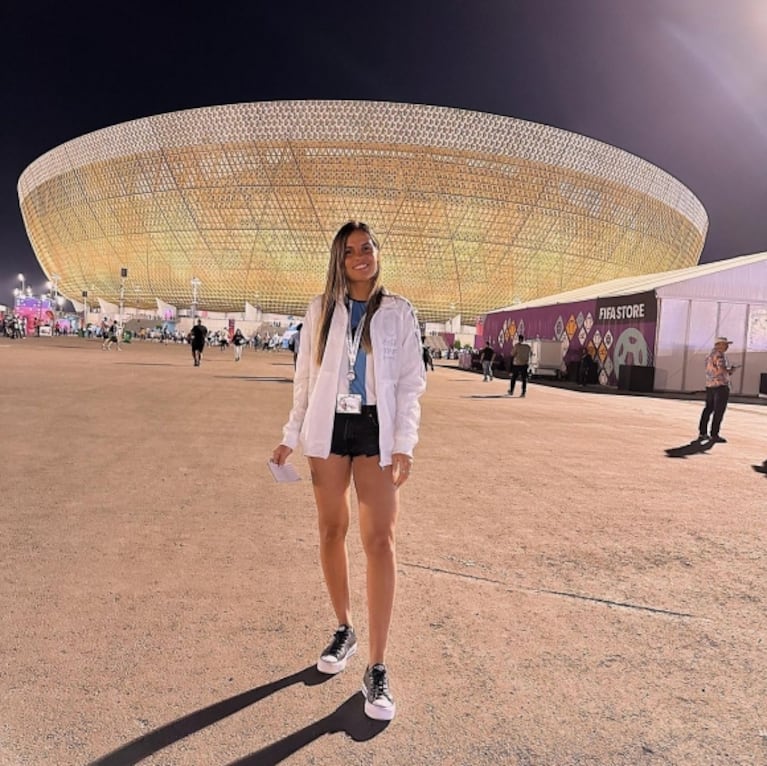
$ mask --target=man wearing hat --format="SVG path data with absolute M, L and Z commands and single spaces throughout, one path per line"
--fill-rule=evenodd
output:
M 726 443 L 726 439 L 720 436 L 719 432 L 720 426 L 729 398 L 731 373 L 736 369 L 736 365 L 731 365 L 725 354 L 732 342 L 725 337 L 720 336 L 715 339 L 714 347 L 705 359 L 706 395 L 705 406 L 700 419 L 699 428 L 699 440 L 708 440 L 708 422 L 712 415 L 710 440 L 715 443 Z

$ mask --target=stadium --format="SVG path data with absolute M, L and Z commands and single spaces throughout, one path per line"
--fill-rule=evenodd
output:
M 61 295 L 117 303 L 123 288 L 125 305 L 150 310 L 166 305 L 212 311 L 243 311 L 245 304 L 276 314 L 301 314 L 311 296 L 322 290 L 330 242 L 338 227 L 352 217 L 370 222 L 380 237 L 386 286 L 411 298 L 423 321 L 444 321 L 460 314 L 467 323 L 490 309 L 526 301 L 607 280 L 696 265 L 705 239 L 709 219 L 700 201 L 674 177 L 638 157 L 587 137 L 514 118 L 450 108 L 400 103 L 356 101 L 278 101 L 208 107 L 152 116 L 95 131 L 54 148 L 27 167 L 17 183 L 21 210 L 30 241 L 46 276 L 55 276 Z

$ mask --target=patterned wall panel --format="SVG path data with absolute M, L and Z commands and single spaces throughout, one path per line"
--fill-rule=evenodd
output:
M 323 285 L 330 241 L 337 228 L 351 217 L 368 221 L 380 235 L 386 285 L 412 299 L 424 320 L 441 320 L 462 312 L 466 322 L 489 309 L 609 279 L 693 265 L 700 258 L 708 223 L 704 207 L 687 188 L 659 168 L 616 148 L 575 134 L 512 118 L 447 108 L 382 102 L 304 101 L 236 104 L 164 114 L 106 128 L 59 146 L 29 165 L 18 182 L 20 205 L 31 243 L 46 274 L 58 273 L 61 292 L 77 299 L 83 292 L 117 303 L 120 267 L 129 268 L 127 296 L 140 307 L 153 308 L 156 298 L 184 309 L 191 304 L 191 279 L 201 279 L 198 306 L 210 310 L 242 310 L 245 300 L 270 312 L 299 313 Z

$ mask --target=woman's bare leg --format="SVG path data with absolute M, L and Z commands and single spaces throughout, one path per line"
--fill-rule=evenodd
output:
M 349 567 L 346 540 L 350 515 L 349 492 L 351 472 L 351 458 L 331 454 L 327 459 L 315 458 L 308 458 L 318 513 L 318 519 L 321 565 L 331 601 L 339 625 L 344 624 L 352 626 L 349 579 Z
M 396 586 L 396 566 L 395 527 L 399 505 L 397 488 L 392 483 L 391 467 L 381 469 L 378 463 L 379 457 L 355 457 L 352 467 L 359 504 L 361 538 L 367 561 L 367 591 L 369 622 L 369 665 L 384 663 L 384 659 L 393 609 Z

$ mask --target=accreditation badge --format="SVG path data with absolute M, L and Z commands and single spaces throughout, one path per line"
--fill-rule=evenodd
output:
M 359 394 L 338 394 L 337 396 L 336 413 L 343 414 L 360 414 L 362 410 L 362 396 Z

